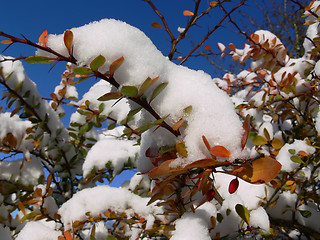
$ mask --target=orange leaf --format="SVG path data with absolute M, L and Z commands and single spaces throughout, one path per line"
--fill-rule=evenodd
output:
M 299 153 L 298 151 L 299 155 L 304 156 L 305 157 L 309 155 L 304 151 L 299 151 Z
M 210 158 L 206 158 L 204 159 L 198 160 L 184 167 L 184 169 L 189 170 L 187 169 L 198 168 L 202 168 L 217 167 L 221 166 L 230 165 L 230 162 L 220 162 L 214 159 Z
M 156 179 L 162 177 L 168 176 L 168 175 L 172 176 L 180 174 L 187 172 L 187 170 L 180 167 L 176 168 L 174 168 L 170 167 L 170 164 L 176 159 L 171 159 L 164 162 L 159 166 L 154 168 L 148 172 L 147 173 L 148 176 L 152 179 Z
M 177 131 L 183 124 L 184 122 L 184 120 L 182 119 L 180 120 L 172 126 L 173 130 Z
M 203 141 L 206 146 L 208 150 L 209 152 L 211 148 L 211 147 L 208 141 L 205 136 L 202 136 Z
M 246 144 L 248 138 L 250 127 L 250 115 L 248 114 L 245 119 L 244 123 L 243 124 L 244 133 L 241 140 L 241 144 L 242 150 L 243 150 Z
M 4 44 L 10 44 L 14 42 L 11 40 L 2 40 L 1 43 Z
M 253 161 L 251 165 L 249 164 L 243 164 L 240 166 L 234 166 L 234 170 L 232 172 L 228 172 L 226 171 L 225 173 L 237 176 L 246 181 L 253 184 L 259 184 L 269 182 L 275 178 L 279 173 L 281 169 L 281 164 L 276 160 L 270 157 L 263 157 Z M 242 168 L 241 172 L 238 168 Z
M 188 10 L 184 10 L 183 13 L 184 16 L 193 16 L 194 14 L 194 13 Z
M 72 55 L 72 49 L 73 39 L 73 35 L 72 31 L 68 30 L 66 30 L 64 34 L 64 43 L 67 49 L 70 56 Z
M 212 7 L 212 8 L 216 6 L 217 4 L 218 6 L 218 2 L 216 1 L 211 1 L 210 3 L 210 7 Z
M 46 46 L 47 40 L 48 31 L 46 30 L 44 30 L 40 36 L 38 40 L 39 44 L 40 45 L 44 47 L 48 47 Z
M 219 157 L 230 157 L 231 154 L 225 147 L 218 145 L 216 146 L 215 146 L 210 149 L 210 153 L 214 156 Z
M 66 240 L 73 240 L 73 238 L 70 232 L 68 231 L 64 231 L 64 235 Z
M 123 56 L 119 58 L 113 62 L 112 63 L 110 66 L 110 70 L 109 71 L 111 76 L 113 76 L 116 70 L 121 66 L 124 61 L 124 57 Z

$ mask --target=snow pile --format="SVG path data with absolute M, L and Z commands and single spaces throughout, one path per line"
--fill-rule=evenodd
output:
M 125 127 L 118 127 L 115 129 L 104 132 L 99 135 L 100 137 L 95 145 L 89 150 L 82 168 L 83 170 L 83 176 L 85 177 L 94 169 L 99 170 L 105 168 L 108 163 L 110 163 L 113 170 L 113 177 L 120 173 L 124 166 L 128 161 L 135 162 L 135 158 L 138 156 L 140 148 L 137 144 L 135 140 L 122 140 L 120 137 L 124 128 Z
M 18 240 L 29 240 L 32 235 L 32 240 L 57 240 L 61 233 L 55 230 L 54 230 L 55 226 L 52 226 L 52 222 L 48 223 L 43 221 L 30 221 L 32 222 L 28 222 L 19 234 L 15 239 Z
M 98 216 L 104 211 L 109 209 L 117 213 L 125 213 L 128 218 L 135 217 L 134 213 L 136 213 L 147 220 L 150 215 L 155 216 L 163 213 L 162 208 L 154 205 L 146 206 L 150 198 L 142 198 L 123 188 L 115 188 L 107 186 L 98 186 L 93 188 L 83 190 L 77 193 L 68 201 L 62 205 L 58 212 L 61 216 L 63 223 L 67 226 L 71 227 L 73 222 L 78 221 L 82 221 L 87 219 L 87 212 L 92 216 Z M 160 215 L 158 219 L 165 220 Z M 146 224 L 153 224 L 152 221 Z
M 23 159 L 21 159 L 13 161 L 0 161 L 0 179 L 15 183 L 16 184 L 22 184 L 26 186 L 35 185 L 39 184 L 38 183 L 38 179 L 42 176 L 44 176 L 43 167 L 42 169 L 41 163 L 39 159 L 35 157 L 32 157 L 30 161 L 27 161 Z
M 73 54 L 79 65 L 85 65 L 89 66 L 91 61 L 99 55 L 103 55 L 106 59 L 106 64 L 98 70 L 104 72 L 109 69 L 111 63 L 122 56 L 125 58 L 124 62 L 116 72 L 114 77 L 121 86 L 126 85 L 139 87 L 145 79 L 159 77 L 155 85 L 146 93 L 146 97 L 150 98 L 152 91 L 156 85 L 165 82 L 169 83 L 166 88 L 151 104 L 155 111 L 163 117 L 169 115 L 166 121 L 171 125 L 180 120 L 183 116 L 183 109 L 192 105 L 192 113 L 186 118 L 188 125 L 182 133 L 181 140 L 185 141 L 188 153 L 188 158 L 178 162 L 185 164 L 209 156 L 200 136 L 205 135 L 212 145 L 224 145 L 232 154 L 232 158 L 238 157 L 241 152 L 240 141 L 242 134 L 242 126 L 234 110 L 234 106 L 228 96 L 215 85 L 210 76 L 202 71 L 194 71 L 182 66 L 176 66 L 160 53 L 146 35 L 139 30 L 123 22 L 110 19 L 105 19 L 98 22 L 94 22 L 79 28 L 73 28 Z M 68 53 L 63 43 L 63 35 L 48 35 L 47 46 L 68 57 Z M 153 133 L 146 134 L 151 135 L 154 142 L 161 143 L 174 144 L 178 141 L 173 135 L 165 134 L 161 131 Z M 150 147 L 157 148 L 142 138 L 141 152 L 138 167 L 145 171 L 149 160 L 144 157 L 144 150 Z M 36 53 L 42 56 L 49 56 L 43 50 Z M 96 99 L 101 96 L 101 92 L 95 92 Z M 147 117 L 146 121 L 154 119 Z

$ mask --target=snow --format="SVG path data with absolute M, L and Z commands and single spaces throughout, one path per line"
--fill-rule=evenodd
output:
M 269 232 L 270 228 L 269 218 L 264 208 L 262 207 L 260 207 L 256 209 L 251 211 L 250 214 L 249 218 L 250 224 L 253 227 L 261 228 L 263 231 L 268 232 Z
M 107 186 L 97 186 L 92 188 L 82 190 L 78 192 L 69 200 L 63 204 L 60 208 L 58 212 L 61 216 L 62 221 L 65 225 L 71 227 L 72 222 L 86 220 L 86 213 L 90 213 L 91 216 L 98 216 L 106 210 L 109 209 L 118 213 L 125 212 L 128 218 L 133 217 L 135 212 L 142 217 L 146 218 L 150 215 L 156 216 L 157 215 L 163 213 L 163 209 L 152 204 L 147 206 L 147 204 L 150 198 L 143 198 L 139 196 L 134 194 L 126 189 L 122 188 L 115 188 Z M 164 221 L 160 216 L 158 217 Z
M 113 169 L 113 175 L 115 176 L 120 173 L 124 166 L 128 162 L 129 158 L 133 164 L 139 152 L 140 148 L 134 140 L 124 140 L 120 138 L 121 134 L 121 129 L 123 131 L 124 127 L 118 127 L 120 130 L 116 129 L 100 134 L 100 138 L 94 146 L 89 150 L 82 168 L 84 177 L 91 173 L 92 169 L 99 170 L 104 169 L 109 162 L 110 162 Z M 113 134 L 116 133 L 116 135 Z
M 315 123 L 315 127 L 317 131 L 319 137 L 320 135 L 320 110 L 319 110 L 316 116 Z
M 59 232 L 54 230 L 54 228 L 45 222 L 41 221 L 33 221 L 26 223 L 25 227 L 22 229 L 17 238 L 14 239 L 19 240 L 29 240 L 32 235 L 32 240 L 57 240 L 60 235 L 63 235 Z
M 180 164 L 186 164 L 205 157 L 208 153 L 202 141 L 201 135 L 205 135 L 212 145 L 224 145 L 232 154 L 232 158 L 238 157 L 241 153 L 240 141 L 242 134 L 242 126 L 234 110 L 234 106 L 229 97 L 215 85 L 210 76 L 202 71 L 195 71 L 182 66 L 177 66 L 161 54 L 143 32 L 123 22 L 110 19 L 105 19 L 98 22 L 94 22 L 79 28 L 71 28 L 74 38 L 73 53 L 79 65 L 89 65 L 94 58 L 101 54 L 106 58 L 106 64 L 99 69 L 102 72 L 108 70 L 111 63 L 123 55 L 125 60 L 114 76 L 119 85 L 132 85 L 138 87 L 149 77 L 154 78 L 159 76 L 157 82 L 146 93 L 146 97 L 149 98 L 154 88 L 162 82 L 170 82 L 165 90 L 150 104 L 162 117 L 169 115 L 166 121 L 171 125 L 178 121 L 183 115 L 183 109 L 191 105 L 193 109 L 191 114 L 186 118 L 188 125 L 182 133 L 181 140 L 185 141 L 189 156 Z M 67 51 L 63 43 L 63 35 L 49 35 L 47 45 L 54 50 L 67 56 Z M 174 136 L 167 135 L 166 139 L 157 132 L 151 134 L 157 143 L 160 138 L 172 144 Z M 141 150 L 149 148 L 149 143 L 142 140 Z M 38 49 L 37 55 L 48 56 L 48 54 Z M 143 165 L 149 165 L 146 159 L 142 159 Z M 99 97 L 99 93 L 95 91 L 95 96 Z M 143 170 L 148 169 L 142 166 Z M 141 157 L 145 152 L 141 152 Z
M 279 152 L 276 158 L 282 165 L 281 171 L 282 170 L 283 171 L 290 172 L 296 170 L 300 165 L 300 163 L 293 162 L 290 158 L 294 155 L 297 155 L 299 151 L 303 151 L 307 153 L 307 154 L 311 154 L 315 152 L 315 148 L 311 146 L 308 145 L 305 141 L 299 140 L 295 140 L 292 144 L 288 144 L 288 143 L 283 146 Z M 292 148 L 295 152 L 295 154 L 292 154 L 288 151 Z
M 171 239 L 172 240 L 178 240 L 182 239 L 189 240 L 199 239 L 204 240 L 210 240 L 211 238 L 209 234 L 208 227 L 207 223 L 203 219 L 192 213 L 185 213 L 180 219 L 176 220 L 175 227 L 176 229 Z
M 22 184 L 26 186 L 33 185 L 37 185 L 38 183 L 38 179 L 42 176 L 44 175 L 43 168 L 40 161 L 36 157 L 32 157 L 30 161 L 25 161 L 24 159 L 20 159 L 12 161 L 0 161 L 0 179 L 15 183 L 16 184 Z
M 10 229 L 6 226 L 5 226 L 2 224 L 0 224 L 0 240 L 12 240 L 11 234 L 10 233 Z

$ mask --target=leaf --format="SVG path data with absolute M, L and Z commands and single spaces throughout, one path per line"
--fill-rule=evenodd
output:
M 80 76 L 86 75 L 84 76 L 88 75 L 93 74 L 93 72 L 90 68 L 86 67 L 78 67 L 73 70 L 76 75 L 82 75 Z
M 118 99 L 124 95 L 120 94 L 122 93 L 110 92 L 108 93 L 107 93 L 103 95 L 98 98 L 99 101 L 107 101 L 111 100 Z
M 184 16 L 193 16 L 194 14 L 194 13 L 188 10 L 184 10 L 183 13 Z
M 152 179 L 156 179 L 162 177 L 168 176 L 170 175 L 172 177 L 186 172 L 188 171 L 180 167 L 176 168 L 174 168 L 170 167 L 170 164 L 176 159 L 169 159 L 171 160 L 167 160 L 160 165 L 160 166 L 154 168 L 148 172 L 147 173 L 148 176 Z
M 244 133 L 241 140 L 241 144 L 242 150 L 243 150 L 246 144 L 248 138 L 250 127 L 250 115 L 248 114 L 245 119 L 244 123 L 243 124 Z
M 138 91 L 137 87 L 133 86 L 123 86 L 121 89 L 121 94 L 125 96 L 134 98 L 137 97 L 138 93 Z
M 99 68 L 100 67 L 104 64 L 106 60 L 104 56 L 100 55 L 98 56 L 90 63 L 90 67 L 92 71 L 97 71 Z
M 256 135 L 254 138 L 253 136 L 252 143 L 257 146 L 262 145 L 263 145 L 267 144 L 267 140 L 262 136 L 260 135 Z
M 164 28 L 160 23 L 156 22 L 152 22 L 151 26 L 154 28 Z
M 211 52 L 211 46 L 210 45 L 206 45 L 204 48 L 205 50 Z
M 306 210 L 299 210 L 300 214 L 305 218 L 307 218 L 311 217 L 312 213 L 310 211 Z
M 164 82 L 164 83 L 159 84 L 155 89 L 152 94 L 151 99 L 150 97 L 149 103 L 151 103 L 151 101 L 157 97 L 164 89 L 168 84 L 168 82 Z
M 230 182 L 228 190 L 230 194 L 233 194 L 238 188 L 239 184 L 239 180 L 236 178 L 234 179 Z
M 10 148 L 14 148 L 16 147 L 18 142 L 17 141 L 16 137 L 11 133 L 9 133 L 11 132 L 7 133 L 6 138 L 5 136 L 2 140 L 2 144 L 5 145 L 9 146 Z
M 66 30 L 64 34 L 64 43 L 67 49 L 70 56 L 72 55 L 72 51 L 73 39 L 73 32 L 69 30 Z
M 231 42 L 228 46 L 231 51 L 235 51 L 236 49 L 235 45 L 232 43 Z
M 24 59 L 27 63 L 35 64 L 34 63 L 48 64 L 51 63 L 56 59 L 47 57 L 39 56 L 31 56 Z
M 210 149 L 210 153 L 214 156 L 219 157 L 230 157 L 231 153 L 224 147 L 219 145 L 217 145 L 215 146 Z
M 217 6 L 218 2 L 216 1 L 211 1 L 210 4 L 211 9 L 212 8 L 216 6 Z
M 208 150 L 209 152 L 211 150 L 211 146 L 205 136 L 202 136 L 202 139 L 204 143 Z
M 182 156 L 186 158 L 187 156 L 188 158 L 188 155 L 185 144 L 184 142 L 180 142 L 176 144 L 176 149 L 178 153 Z
M 284 143 L 283 143 L 281 139 L 277 138 L 274 138 L 271 143 L 272 147 L 276 150 L 277 150 L 281 149 Z
M 159 76 L 157 77 L 153 79 L 152 79 L 149 77 L 143 82 L 139 89 L 138 97 L 139 96 L 140 96 L 150 88 L 153 84 L 155 82 L 159 79 Z
M 66 240 L 72 240 L 73 238 L 70 232 L 68 231 L 64 231 L 64 235 Z
M 269 182 L 275 178 L 280 172 L 281 168 L 281 164 L 276 160 L 270 157 L 263 157 L 253 161 L 252 164 L 243 164 L 240 166 L 234 166 L 234 170 L 232 171 L 225 171 L 225 173 L 240 177 L 242 179 L 250 183 L 257 184 L 259 184 Z
M 4 44 L 12 44 L 14 42 L 11 40 L 2 40 L 1 43 Z
M 304 161 L 298 156 L 294 155 L 290 157 L 291 161 L 295 162 L 296 163 L 300 163 L 304 164 Z
M 235 207 L 235 209 L 237 213 L 248 225 L 249 226 L 250 226 L 249 219 L 249 212 L 247 208 L 240 204 L 237 204 Z
M 47 47 L 47 39 L 48 31 L 46 30 L 44 30 L 40 36 L 38 40 L 39 45 L 45 47 Z
M 211 158 L 207 158 L 203 159 L 195 161 L 192 163 L 185 166 L 184 169 L 189 170 L 187 169 L 198 168 L 202 168 L 217 167 L 221 166 L 230 165 L 230 162 L 221 162 Z
M 264 135 L 269 142 L 271 139 L 270 135 L 267 129 L 265 127 L 264 129 L 263 132 L 264 130 Z
M 123 56 L 119 58 L 113 62 L 112 63 L 110 66 L 109 71 L 110 75 L 113 76 L 116 70 L 121 66 L 124 61 L 124 57 Z
M 183 123 L 184 123 L 184 119 L 182 119 L 180 120 L 173 125 L 172 128 L 173 130 L 178 131 L 180 127 L 184 126 Z

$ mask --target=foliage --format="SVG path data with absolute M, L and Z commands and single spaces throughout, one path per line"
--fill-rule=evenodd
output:
M 55 38 L 44 31 L 36 43 L 1 32 L 0 36 L 4 37 L 3 44 L 20 43 L 38 48 L 35 56 L 12 58 L 0 56 L 0 82 L 6 107 L 1 107 L 0 120 L 2 127 L 0 133 L 2 159 L 0 163 L 1 231 L 17 239 L 25 239 L 26 234 L 32 232 L 47 233 L 54 239 L 178 239 L 184 238 L 209 239 L 240 237 L 265 238 L 272 237 L 290 238 L 294 234 L 316 239 L 320 237 L 320 230 L 317 221 L 320 207 L 319 190 L 320 117 L 319 113 L 319 57 L 320 47 L 317 27 L 320 3 L 313 1 L 304 9 L 308 30 L 304 45 L 305 53 L 301 58 L 294 59 L 277 36 L 268 31 L 260 30 L 250 35 L 245 34 L 247 41 L 243 49 L 238 49 L 232 42 L 227 47 L 218 42 L 222 56 L 231 55 L 233 60 L 251 66 L 237 74 L 226 73 L 222 79 L 208 79 L 206 75 L 173 65 L 168 59 L 173 60 L 179 43 L 199 20 L 215 10 L 221 11 L 224 15 L 186 55 L 179 60 L 181 65 L 201 47 L 210 52 L 211 48 L 203 44 L 227 18 L 239 30 L 238 24 L 232 20 L 231 14 L 243 5 L 245 1 L 240 1 L 227 10 L 228 1 L 210 1 L 204 10 L 200 10 L 200 1 L 195 1 L 195 8 L 191 10 L 186 9 L 182 14 L 189 19 L 183 31 L 175 38 L 165 19 L 152 1 L 147 2 L 161 19 L 161 23 L 153 22 L 152 27 L 167 31 L 171 41 L 171 48 L 168 58 L 153 56 L 163 68 L 154 70 L 155 76 L 150 75 L 147 68 L 130 69 L 133 65 L 127 52 L 116 52 L 108 56 L 102 51 L 83 58 L 78 54 L 86 49 L 77 49 L 80 40 L 77 30 L 66 30 L 61 38 L 63 44 L 55 44 L 47 40 Z M 60 83 L 51 94 L 51 99 L 44 99 L 38 92 L 35 85 L 25 74 L 20 59 L 29 64 L 54 64 L 66 61 L 66 70 L 62 75 Z M 186 99 L 195 104 L 179 105 L 179 94 L 191 93 L 185 90 L 190 75 L 195 86 L 207 84 L 202 90 L 209 88 L 212 95 L 204 99 L 200 106 L 195 96 L 186 94 Z M 141 171 L 119 189 L 105 186 L 106 181 L 111 182 L 115 176 L 128 169 L 136 169 Z M 79 101 L 76 87 L 92 78 L 101 79 Z M 226 104 L 221 110 L 200 108 L 222 98 Z M 66 107 L 75 109 L 68 126 L 62 123 Z M 210 129 L 202 129 L 193 122 L 197 118 L 215 125 Z M 176 77 L 183 76 L 184 84 L 175 82 L 169 75 Z M 236 127 L 224 125 L 234 115 Z M 178 108 L 173 111 L 165 110 L 168 105 Z M 233 142 L 224 142 L 228 137 L 225 133 L 229 133 Z M 177 98 L 167 103 L 171 93 Z M 229 128 L 239 130 L 232 133 L 227 132 Z M 228 102 L 230 96 L 236 109 Z M 126 26 L 122 28 L 130 32 L 130 27 Z M 108 24 L 119 24 L 109 20 Z M 138 57 L 134 56 L 134 61 L 139 62 Z M 185 75 L 174 75 L 182 71 Z M 195 225 L 187 223 L 195 220 Z M 209 118 L 214 115 L 218 120 Z

